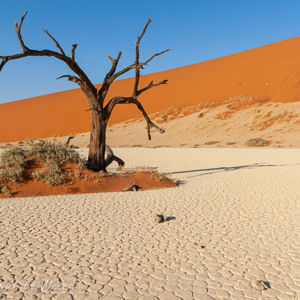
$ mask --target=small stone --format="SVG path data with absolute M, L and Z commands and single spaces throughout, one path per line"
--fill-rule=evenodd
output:
M 160 214 L 157 214 L 156 217 L 156 222 L 158 223 L 162 223 L 166 221 L 166 217 L 165 219 L 164 215 Z
M 259 279 L 256 283 L 257 289 L 262 290 L 260 291 L 266 290 L 270 288 L 270 283 L 266 281 L 260 280 Z

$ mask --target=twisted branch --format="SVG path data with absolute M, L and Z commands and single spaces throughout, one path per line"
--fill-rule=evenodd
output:
M 151 140 L 151 136 L 150 131 L 151 127 L 153 127 L 158 131 L 161 133 L 164 133 L 165 131 L 164 129 L 159 127 L 151 121 L 149 117 L 144 109 L 142 105 L 136 98 L 132 97 L 115 97 L 111 99 L 106 106 L 105 109 L 107 111 L 108 117 L 109 119 L 110 114 L 111 114 L 114 107 L 118 104 L 135 104 L 141 112 L 145 119 L 147 123 L 147 129 L 148 139 Z
M 82 82 L 79 78 L 73 75 L 63 75 L 61 76 L 55 79 L 58 79 L 56 80 L 63 78 L 68 78 L 68 80 L 76 83 L 80 85 Z
M 136 96 L 138 96 L 145 91 L 153 87 L 155 87 L 163 84 L 167 84 L 168 80 L 162 80 L 162 81 L 155 84 L 154 85 L 152 80 L 149 84 L 149 85 L 141 89 L 136 92 Z
M 65 75 L 58 78 L 67 77 L 69 80 L 79 84 L 85 94 L 91 99 L 92 103 L 88 100 L 90 104 L 97 106 L 97 90 L 90 80 L 84 72 L 75 61 L 75 54 L 76 44 L 73 45 L 72 52 L 72 58 L 66 56 L 64 51 L 54 37 L 46 30 L 44 31 L 48 36 L 55 44 L 59 51 L 59 52 L 54 51 L 46 49 L 42 50 L 33 50 L 26 47 L 22 39 L 21 30 L 23 22 L 27 13 L 27 10 L 22 17 L 19 24 L 16 21 L 14 28 L 17 34 L 19 42 L 24 52 L 16 54 L 7 56 L 0 56 L 2 60 L 0 67 L 0 71 L 2 71 L 3 67 L 9 60 L 13 60 L 22 58 L 30 56 L 43 56 L 54 57 L 66 63 L 71 70 L 79 76 Z

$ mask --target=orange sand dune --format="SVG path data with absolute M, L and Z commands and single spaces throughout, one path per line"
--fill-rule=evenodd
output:
M 207 101 L 220 102 L 231 97 L 242 95 L 251 96 L 257 101 L 288 102 L 300 101 L 300 37 L 298 37 L 224 57 L 179 68 L 143 76 L 140 85 L 147 84 L 152 80 L 156 82 L 165 79 L 169 80 L 168 85 L 155 88 L 143 94 L 140 98 L 146 110 L 149 114 L 163 110 L 169 107 L 183 107 Z M 0 105 L 0 142 L 23 140 L 29 137 L 34 139 L 47 137 L 55 135 L 85 132 L 89 131 L 90 119 L 87 103 L 83 94 L 80 89 L 66 91 L 32 98 Z M 138 109 L 132 105 L 119 105 L 113 113 L 110 121 L 111 125 L 131 118 L 140 117 Z M 131 93 L 133 79 L 124 79 L 114 83 L 108 96 L 127 95 Z

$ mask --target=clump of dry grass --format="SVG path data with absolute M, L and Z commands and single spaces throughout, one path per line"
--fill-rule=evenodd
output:
M 0 186 L 0 192 L 4 194 L 7 198 L 10 198 L 12 195 L 12 193 L 9 187 L 5 186 Z
M 32 178 L 38 181 L 42 181 L 48 184 L 49 185 L 56 186 L 60 184 L 64 184 L 66 182 L 63 170 L 57 165 L 55 164 L 49 164 L 47 168 L 42 170 L 32 172 Z
M 85 166 L 85 162 L 75 150 L 67 147 L 65 144 L 58 143 L 46 141 L 40 139 L 37 143 L 32 143 L 31 148 L 29 151 L 29 155 L 39 159 L 46 165 L 46 169 L 38 171 L 33 171 L 32 175 L 35 180 L 40 180 L 50 185 L 56 186 L 57 185 L 66 183 L 66 177 L 63 169 L 63 165 L 67 163 L 76 163 L 79 169 L 81 169 Z
M 24 173 L 26 164 L 25 159 L 26 155 L 26 151 L 19 147 L 15 147 L 4 151 L 0 157 L 0 193 L 4 194 L 7 197 L 11 197 L 12 194 L 10 188 L 3 184 L 10 182 L 20 182 L 24 180 Z
M 33 156 L 40 159 L 43 163 L 51 165 L 56 165 L 60 167 L 66 163 L 74 163 L 78 164 L 79 168 L 83 168 L 85 162 L 75 150 L 67 147 L 65 144 L 59 143 L 55 143 L 56 141 L 51 142 L 43 140 L 39 140 L 36 142 L 34 142 L 29 150 L 29 155 Z
M 157 181 L 164 181 L 171 180 L 168 177 L 163 174 L 156 171 L 152 171 L 151 174 L 151 179 L 153 179 Z
M 131 170 L 127 170 L 126 173 L 130 174 L 131 173 L 146 173 L 150 174 L 150 178 L 157 181 L 171 181 L 175 183 L 176 183 L 176 180 L 174 180 L 166 176 L 166 175 L 159 172 L 154 169 L 155 168 L 144 166 L 139 166 Z
M 36 180 L 40 180 L 50 185 L 55 186 L 61 184 L 65 184 L 67 180 L 66 175 L 63 168 L 66 163 L 76 163 L 79 170 L 82 170 L 86 163 L 74 149 L 70 149 L 64 144 L 52 142 L 41 140 L 35 142 L 32 140 L 27 140 L 27 143 L 30 147 L 26 150 L 19 147 L 12 148 L 3 152 L 0 157 L 0 185 L 9 182 L 20 182 L 24 180 L 24 174 L 27 162 L 30 160 L 35 160 L 40 161 L 47 167 L 44 169 L 32 172 L 32 178 Z M 1 192 L 8 195 L 7 187 L 2 185 Z
M 23 179 L 26 162 L 25 161 L 26 155 L 26 151 L 23 149 L 19 147 L 15 147 L 4 151 L 3 152 L 0 157 L 0 183 L 13 182 L 21 182 Z
M 269 145 L 269 141 L 266 140 L 262 138 L 252 138 L 247 140 L 246 145 L 254 147 L 258 147 L 267 146 Z

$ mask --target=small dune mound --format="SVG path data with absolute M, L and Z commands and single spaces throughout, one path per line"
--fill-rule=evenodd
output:
M 25 148 L 16 147 L 3 151 L 0 157 L 0 198 L 11 197 L 24 197 L 41 196 L 63 194 L 89 193 L 121 191 L 132 185 L 140 186 L 138 190 L 178 186 L 174 182 L 162 175 L 154 171 L 133 171 L 113 174 L 109 172 L 105 174 L 91 171 L 86 168 L 86 161 L 73 149 L 68 147 L 64 144 L 41 140 L 36 141 L 38 142 L 28 141 L 29 147 Z

